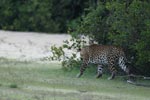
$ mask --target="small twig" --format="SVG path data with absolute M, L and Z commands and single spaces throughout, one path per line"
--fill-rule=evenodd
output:
M 138 86 L 149 87 L 150 87 L 150 85 L 146 84 L 136 83 L 130 80 L 127 80 L 127 83 Z
M 150 80 L 150 77 L 142 77 L 146 80 Z
M 141 75 L 137 75 L 132 74 L 128 75 L 118 76 L 119 77 L 128 77 L 139 78 L 143 78 L 145 80 L 150 80 L 150 77 L 146 77 Z M 150 87 L 150 85 L 141 83 L 138 83 L 131 80 L 127 80 L 127 83 L 138 86 L 149 87 Z
M 138 78 L 142 78 L 146 80 L 150 80 L 150 77 L 146 77 L 141 75 L 137 75 L 132 74 L 128 75 L 118 76 L 116 77 L 133 77 Z

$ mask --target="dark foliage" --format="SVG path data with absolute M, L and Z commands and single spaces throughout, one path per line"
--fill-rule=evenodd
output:
M 71 34 L 76 35 L 82 34 L 90 36 L 96 41 L 100 44 L 111 45 L 117 45 L 123 47 L 126 52 L 127 58 L 130 63 L 130 67 L 133 67 L 131 68 L 137 70 L 138 74 L 150 75 L 150 45 L 149 47 L 150 39 L 150 8 L 149 4 L 150 2 L 146 0 L 143 1 L 139 0 L 122 0 L 124 1 L 116 0 L 101 0 L 98 5 L 96 9 L 92 9 L 89 13 L 83 16 L 82 17 L 82 21 L 76 23 L 74 30 L 75 31 Z
M 0 29 L 6 30 L 19 31 L 28 31 L 47 32 L 66 32 L 67 30 L 67 23 L 81 15 L 85 7 L 88 7 L 87 2 L 89 1 L 85 0 L 43 0 L 45 1 L 41 0 L 1 0 L 0 7 Z
M 68 24 L 68 31 L 72 36 L 76 38 L 80 35 L 83 34 L 90 37 L 92 39 L 100 44 L 109 45 L 115 45 L 123 47 L 123 48 L 126 53 L 127 58 L 129 63 L 128 64 L 128 65 L 133 73 L 138 74 L 147 75 L 145 76 L 150 76 L 150 45 L 149 47 L 150 41 L 150 7 L 149 5 L 150 1 L 148 0 L 99 0 L 99 2 L 96 0 L 89 0 L 90 4 L 91 4 L 89 8 L 85 10 L 81 17 L 79 17 L 75 20 Z M 70 58 L 66 62 L 66 63 L 69 67 L 68 63 L 74 59 Z M 76 44 L 80 45 L 80 42 Z M 92 3 L 90 2 L 95 1 Z

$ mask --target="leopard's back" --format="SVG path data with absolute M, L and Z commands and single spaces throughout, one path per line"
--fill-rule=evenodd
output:
M 85 47 L 83 51 L 81 51 L 86 53 L 84 53 L 87 58 L 88 56 L 88 63 L 103 64 L 108 64 L 109 61 L 107 61 L 113 59 L 117 60 L 120 58 L 118 57 L 125 56 L 123 51 L 122 48 L 114 46 L 102 45 L 92 44 L 94 45 L 92 45 Z M 84 56 L 83 58 L 85 58 Z

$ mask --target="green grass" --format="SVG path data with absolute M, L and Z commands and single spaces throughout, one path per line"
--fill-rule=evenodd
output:
M 13 61 L 5 59 L 1 59 L 0 62 L 0 100 L 149 100 L 150 96 L 150 88 L 138 86 L 131 85 L 125 82 L 123 79 L 117 78 L 114 80 L 107 80 L 107 76 L 104 75 L 104 77 L 100 79 L 95 78 L 96 74 L 94 77 L 95 72 L 94 71 L 92 75 L 89 75 L 89 72 L 87 68 L 87 70 L 83 76 L 84 77 L 78 78 L 75 77 L 78 72 L 76 70 L 68 72 L 61 70 L 61 65 L 57 63 L 49 63 L 49 64 L 30 62 L 25 62 Z M 148 84 L 150 84 L 150 81 L 147 81 Z

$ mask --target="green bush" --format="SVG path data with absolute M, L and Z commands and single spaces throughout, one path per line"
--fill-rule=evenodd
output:
M 108 38 L 112 41 L 114 45 L 119 45 L 125 48 L 127 53 L 128 59 L 131 60 L 132 58 L 132 66 L 135 66 L 138 71 L 139 69 L 141 73 L 139 74 L 143 74 L 150 75 L 150 68 L 148 67 L 150 64 L 150 50 L 149 45 L 150 39 L 149 41 L 150 35 L 149 25 L 150 19 L 150 9 L 149 2 L 145 1 L 137 0 L 133 0 L 128 6 L 124 3 L 115 2 L 107 4 L 107 7 L 111 14 L 111 15 L 108 19 L 108 24 L 111 26 L 110 29 Z
M 69 27 L 68 32 L 73 35 L 71 36 L 77 37 L 82 34 L 86 35 L 93 39 L 93 40 L 98 42 L 99 44 L 110 45 L 115 45 L 123 47 L 124 50 L 126 54 L 127 58 L 130 63 L 129 65 L 133 71 L 137 73 L 137 74 L 141 74 L 149 76 L 150 74 L 150 45 L 149 47 L 150 41 L 150 28 L 149 30 L 150 24 L 150 7 L 149 5 L 150 1 L 146 0 L 142 1 L 143 0 L 122 0 L 124 1 L 116 0 L 100 0 L 96 8 L 96 9 L 91 8 L 87 9 L 89 13 L 84 13 L 82 16 L 68 24 Z M 80 43 L 75 42 L 79 45 Z M 67 63 L 65 64 L 69 63 L 71 62 L 65 62 Z M 68 47 L 67 45 L 66 43 L 66 47 Z
M 71 27 L 72 26 L 68 27 L 71 29 L 69 30 L 73 30 L 74 31 L 70 33 L 74 36 L 76 36 L 80 34 L 88 35 L 89 36 L 98 42 L 102 44 L 106 44 L 108 32 L 108 26 L 106 22 L 108 13 L 108 11 L 104 5 L 100 5 L 102 6 L 98 6 L 97 9 L 89 8 L 88 11 L 89 9 L 89 13 L 87 14 L 82 15 L 81 18 L 78 19 L 72 22 L 75 22 L 71 24 L 73 26 Z
M 92 38 L 100 44 L 113 45 L 121 46 L 125 50 L 128 61 L 132 63 L 130 65 L 134 71 L 139 73 L 137 74 L 141 74 L 150 75 L 150 68 L 147 66 L 150 66 L 150 48 L 149 44 L 150 40 L 150 32 L 149 28 L 150 16 L 150 10 L 149 1 L 134 0 L 124 1 L 120 1 L 116 0 L 114 1 L 103 1 L 99 2 L 99 4 L 96 9 L 90 9 L 90 11 L 88 14 L 84 15 L 81 17 L 81 21 L 77 20 L 75 24 L 72 25 L 75 26 L 71 29 L 74 31 L 70 33 L 74 36 L 77 36 L 81 34 L 82 34 L 86 35 Z

